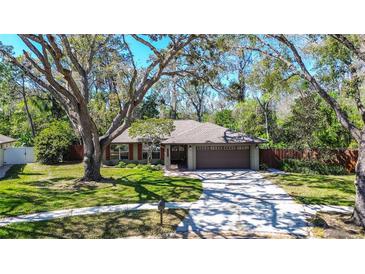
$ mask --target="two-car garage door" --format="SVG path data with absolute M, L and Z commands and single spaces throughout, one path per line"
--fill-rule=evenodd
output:
M 196 153 L 196 169 L 222 169 L 226 168 L 227 169 L 250 168 L 250 153 L 249 146 L 241 145 L 214 145 L 210 146 L 204 145 L 206 146 L 197 146 Z

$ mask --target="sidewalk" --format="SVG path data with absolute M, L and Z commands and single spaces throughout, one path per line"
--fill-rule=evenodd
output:
M 91 215 L 103 213 L 119 212 L 123 211 L 142 210 L 157 210 L 157 203 L 138 203 L 134 204 L 126 204 L 118 205 L 102 206 L 79 208 L 69 209 L 46 212 L 37 213 L 6 218 L 0 219 L 0 227 L 15 223 L 24 222 L 33 222 L 49 220 L 73 216 L 87 215 Z M 176 202 L 166 203 L 166 209 L 188 209 L 191 205 L 191 203 L 183 202 L 180 203 Z

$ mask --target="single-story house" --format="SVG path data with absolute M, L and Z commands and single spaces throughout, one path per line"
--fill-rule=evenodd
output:
M 258 145 L 266 142 L 266 140 L 241 133 L 232 131 L 228 129 L 209 122 L 203 123 L 192 120 L 175 120 L 174 123 L 175 128 L 171 135 L 164 139 L 154 152 L 152 157 L 154 162 L 163 162 L 168 170 L 173 164 L 190 170 L 201 169 L 245 169 L 243 168 L 259 170 L 259 152 Z M 131 138 L 127 130 L 113 140 L 106 154 L 106 161 L 117 162 L 121 160 L 142 162 L 147 160 L 147 152 L 140 139 L 141 138 Z
M 12 143 L 16 141 L 16 140 L 10 137 L 3 135 L 0 134 L 0 167 L 3 166 L 4 162 L 4 149 L 11 147 Z

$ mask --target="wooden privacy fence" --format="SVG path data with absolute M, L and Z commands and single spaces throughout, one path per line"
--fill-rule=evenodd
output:
M 343 166 L 350 172 L 354 172 L 358 156 L 358 150 L 342 149 L 335 150 L 317 149 L 306 150 L 286 149 L 260 149 L 260 164 L 264 164 L 269 167 L 276 168 L 280 168 L 284 159 L 314 160 L 321 160 L 328 163 L 339 164 Z
M 67 161 L 82 161 L 84 156 L 84 154 L 83 145 L 77 144 L 75 144 L 70 146 L 68 152 L 64 155 L 64 159 Z M 110 158 L 110 146 L 107 146 L 105 153 L 106 160 L 109 160 Z
M 69 148 L 69 149 L 68 153 L 64 156 L 65 160 L 70 161 L 82 161 L 83 159 L 83 145 L 71 145 Z

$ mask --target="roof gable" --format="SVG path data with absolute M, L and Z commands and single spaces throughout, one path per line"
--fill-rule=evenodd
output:
M 16 140 L 10 137 L 3 135 L 0 134 L 0 144 L 4 144 L 9 143 L 17 141 Z

